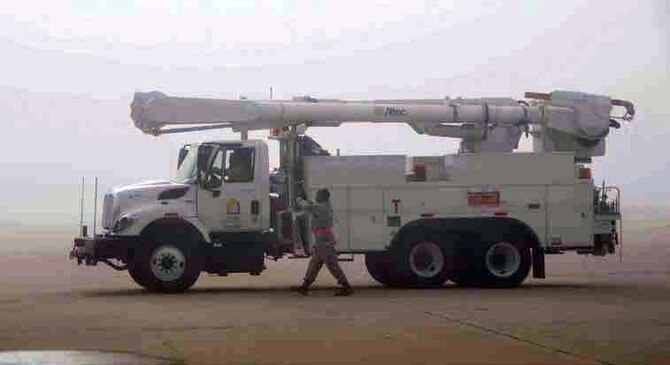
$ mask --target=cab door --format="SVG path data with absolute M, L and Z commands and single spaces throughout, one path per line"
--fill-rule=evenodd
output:
M 224 226 L 224 231 L 253 231 L 259 229 L 261 222 L 260 218 L 261 202 L 256 182 L 260 177 L 255 173 L 256 167 L 256 151 L 253 145 L 225 145 L 223 157 L 223 195 L 225 195 Z
M 202 144 L 198 150 L 198 179 L 197 202 L 197 212 L 200 220 L 209 231 L 222 231 L 224 226 L 225 216 L 225 194 L 223 194 L 223 161 L 224 151 L 219 144 Z
M 238 144 L 209 144 L 200 148 L 212 147 L 210 152 L 205 151 L 201 154 L 202 160 L 207 162 L 200 166 L 200 179 L 198 193 L 198 213 L 201 220 L 210 231 L 218 232 L 227 231 L 247 231 L 261 229 L 261 201 L 255 181 L 261 177 L 255 176 L 256 162 L 256 151 L 253 145 Z

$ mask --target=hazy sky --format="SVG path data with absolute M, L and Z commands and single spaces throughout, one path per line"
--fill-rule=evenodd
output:
M 81 176 L 100 176 L 102 192 L 113 185 L 169 176 L 176 148 L 185 141 L 238 137 L 222 131 L 156 138 L 140 133 L 129 120 L 129 105 L 133 91 L 159 90 L 174 95 L 232 98 L 267 98 L 270 85 L 278 99 L 307 94 L 319 97 L 352 98 L 415 98 L 453 96 L 498 96 L 521 97 L 525 91 L 579 90 L 633 100 L 639 111 L 636 121 L 608 138 L 608 156 L 596 160 L 595 176 L 623 186 L 627 201 L 668 205 L 670 120 L 668 66 L 670 9 L 665 1 L 632 2 L 594 1 L 473 1 L 443 2 L 399 1 L 301 1 L 129 0 L 1 1 L 0 5 L 0 112 L 6 129 L 0 132 L 0 177 L 4 188 L 0 193 L 0 222 L 77 222 L 77 183 Z M 414 155 L 453 153 L 456 141 L 417 136 L 407 126 L 352 126 L 307 131 L 329 150 L 341 149 L 342 153 L 404 153 Z

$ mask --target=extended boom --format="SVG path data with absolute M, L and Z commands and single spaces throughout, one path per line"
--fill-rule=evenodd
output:
M 602 96 L 574 92 L 558 91 L 549 94 L 527 93 L 528 101 L 519 101 L 504 98 L 364 101 L 319 100 L 307 98 L 290 101 L 258 101 L 171 97 L 157 91 L 146 93 L 136 92 L 131 107 L 131 116 L 136 126 L 144 132 L 156 135 L 170 133 L 219 128 L 230 128 L 236 131 L 243 131 L 274 128 L 285 128 L 298 125 L 313 126 L 338 126 L 344 123 L 356 122 L 373 123 L 405 123 L 421 134 L 462 139 L 461 152 L 510 152 L 516 147 L 523 132 L 532 133 L 538 149 L 546 152 L 555 151 L 573 151 L 580 157 L 602 156 L 604 152 L 604 140 L 611 126 L 618 127 L 610 113 L 613 105 L 626 107 L 626 114 L 623 119 L 630 120 L 634 112 L 631 103 Z

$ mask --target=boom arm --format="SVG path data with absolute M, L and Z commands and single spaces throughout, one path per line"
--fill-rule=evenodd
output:
M 172 125 L 197 124 L 216 124 L 222 127 L 230 127 L 251 130 L 302 124 L 313 126 L 337 126 L 346 122 L 396 123 L 459 123 L 463 122 L 480 123 L 494 120 L 499 123 L 516 124 L 528 119 L 527 114 L 535 121 L 539 120 L 539 108 L 520 105 L 470 105 L 457 103 L 446 100 L 415 103 L 411 100 L 380 102 L 314 101 L 263 101 L 207 99 L 170 97 L 158 92 L 136 93 L 132 105 L 132 117 L 137 127 L 146 132 L 156 134 L 170 132 L 162 128 Z
M 292 127 L 297 125 L 314 126 L 336 126 L 350 122 L 379 123 L 405 123 L 421 134 L 462 139 L 461 150 L 467 152 L 511 152 L 516 146 L 523 131 L 528 132 L 531 125 L 539 126 L 533 136 L 541 139 L 544 150 L 560 150 L 571 149 L 588 157 L 603 154 L 597 149 L 608 132 L 612 105 L 625 105 L 632 119 L 632 104 L 607 97 L 580 93 L 556 91 L 550 94 L 530 94 L 526 96 L 535 99 L 528 102 L 518 102 L 512 99 L 456 99 L 364 101 L 317 100 L 309 98 L 290 101 L 261 101 L 171 97 L 156 91 L 147 93 L 135 93 L 131 106 L 131 116 L 136 126 L 143 131 L 154 135 L 217 128 L 230 128 L 237 131 Z M 589 151 L 583 151 L 570 144 L 576 141 L 591 146 Z

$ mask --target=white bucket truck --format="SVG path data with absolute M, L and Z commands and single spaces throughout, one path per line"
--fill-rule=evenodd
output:
M 334 229 L 341 253 L 364 255 L 367 268 L 374 279 L 387 286 L 438 286 L 450 280 L 461 285 L 512 287 L 521 284 L 532 268 L 533 277 L 544 278 L 544 255 L 569 251 L 597 255 L 613 254 L 620 241 L 621 220 L 619 191 L 616 187 L 594 186 L 589 165 L 593 157 L 605 155 L 605 140 L 611 128 L 619 128 L 621 120 L 630 121 L 635 113 L 632 103 L 603 96 L 559 90 L 548 94 L 526 93 L 524 101 L 504 98 L 364 101 L 320 100 L 306 97 L 285 101 L 226 100 L 170 97 L 159 92 L 135 93 L 130 112 L 135 125 L 147 134 L 158 135 L 228 127 L 243 134 L 240 141 L 213 141 L 186 145 L 180 150 L 178 169 L 170 181 L 137 184 L 114 189 L 104 196 L 101 219 L 104 231 L 93 236 L 76 236 L 70 258 L 92 265 L 102 262 L 116 269 L 129 271 L 131 278 L 150 291 L 175 292 L 191 288 L 202 271 L 223 276 L 233 273 L 261 274 L 265 258 L 308 257 L 311 239 L 309 222 L 295 204 L 296 196 L 311 197 L 318 188 L 329 188 L 336 219 Z M 331 156 L 303 133 L 310 127 L 332 127 L 350 123 L 405 123 L 421 134 L 461 139 L 458 153 L 444 156 Z M 280 168 L 271 174 L 267 142 L 246 139 L 248 130 L 271 129 L 271 138 L 280 140 Z M 523 133 L 533 136 L 533 153 L 514 152 Z

